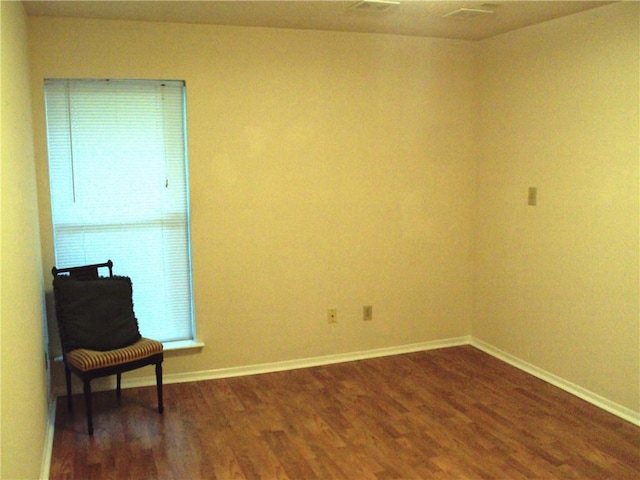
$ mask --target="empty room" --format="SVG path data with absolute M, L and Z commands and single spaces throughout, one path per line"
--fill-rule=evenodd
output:
M 1 207 L 1 478 L 261 478 L 265 479 L 474 478 L 637 478 L 640 472 L 640 2 L 370 1 L 50 2 L 1 1 L 2 142 Z M 65 370 L 72 357 L 56 315 L 59 300 L 51 270 L 111 261 L 115 279 L 130 279 L 137 332 L 159 345 L 162 370 L 148 365 L 123 374 L 121 396 L 114 375 L 93 379 L 89 396 L 77 374 L 71 377 L 73 409 L 69 410 Z

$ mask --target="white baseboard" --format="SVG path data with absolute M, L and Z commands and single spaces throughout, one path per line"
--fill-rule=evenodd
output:
M 463 336 L 454 338 L 362 351 L 277 362 L 225 368 L 202 371 L 163 375 L 163 383 L 167 384 L 191 382 L 251 375 L 313 367 L 360 360 L 429 350 L 470 344 L 471 336 Z M 129 378 L 123 375 L 121 387 L 124 389 L 150 386 L 154 386 L 156 382 L 155 375 L 150 376 Z M 92 391 L 98 391 L 111 390 L 115 388 L 115 381 L 112 377 L 95 379 L 92 383 Z M 65 386 L 58 386 L 55 392 L 56 397 L 66 395 Z M 82 393 L 81 385 L 75 382 L 73 390 L 74 393 Z
M 453 338 L 371 350 L 277 362 L 175 374 L 164 374 L 163 379 L 165 384 L 190 382 L 244 376 L 313 367 L 360 360 L 465 345 L 470 345 L 521 370 L 562 389 L 633 424 L 640 426 L 640 413 L 620 405 L 586 389 L 522 360 L 472 336 L 463 336 Z M 122 378 L 122 389 L 156 385 L 155 375 L 146 377 Z M 94 391 L 115 389 L 115 381 L 111 378 L 97 379 L 92 383 Z M 64 387 L 60 387 L 55 395 L 65 395 Z M 74 394 L 82 391 L 74 388 Z
M 49 399 L 47 426 L 41 466 L 41 471 L 40 478 L 43 480 L 49 479 L 51 461 L 55 429 L 56 407 L 57 402 L 55 396 Z
M 174 374 L 164 374 L 163 379 L 165 384 L 191 382 L 252 375 L 320 366 L 401 354 L 463 345 L 470 344 L 471 337 L 465 336 L 455 338 L 370 350 L 284 361 L 202 371 Z M 122 388 L 131 388 L 155 385 L 155 376 L 133 378 L 128 380 L 123 377 L 122 382 Z
M 493 346 L 475 337 L 471 337 L 471 345 L 480 350 L 513 366 L 544 381 L 580 398 L 635 425 L 640 426 L 640 413 L 620 405 L 586 389 L 520 359 Z
M 198 372 L 178 374 L 172 374 L 165 376 L 167 383 L 177 383 L 243 376 L 313 367 L 395 355 L 470 344 L 471 337 L 464 336 L 455 338 L 384 348 L 355 352 L 278 362 L 226 368 Z M 154 384 L 155 380 L 150 378 L 150 385 Z

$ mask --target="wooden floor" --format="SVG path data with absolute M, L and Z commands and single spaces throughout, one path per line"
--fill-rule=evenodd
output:
M 165 414 L 157 414 L 154 388 L 124 389 L 119 407 L 113 391 L 94 394 L 95 436 L 87 436 L 82 397 L 74 398 L 76 412 L 68 415 L 64 398 L 59 399 L 50 474 L 52 479 L 200 479 L 439 479 L 554 479 L 640 479 L 640 429 L 575 397 L 468 346 L 464 346 L 341 364 L 247 377 L 165 385 Z

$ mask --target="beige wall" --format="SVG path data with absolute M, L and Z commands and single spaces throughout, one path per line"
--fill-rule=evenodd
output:
M 473 335 L 504 351 L 630 409 L 640 413 L 639 214 L 639 114 L 640 74 L 639 3 L 626 2 L 553 21 L 481 42 L 482 64 L 480 79 L 481 100 L 477 214 L 476 310 L 473 325 Z M 538 206 L 527 206 L 527 188 L 538 187 Z
M 53 264 L 42 86 L 45 77 L 106 77 L 183 79 L 187 82 L 195 309 L 199 339 L 207 345 L 202 351 L 170 356 L 165 363 L 166 373 L 190 372 L 350 352 L 456 337 L 470 333 L 472 304 L 472 221 L 474 186 L 474 62 L 472 43 L 363 34 L 68 19 L 30 18 L 32 73 L 44 270 Z M 373 305 L 374 321 L 362 322 L 362 305 Z M 338 309 L 338 324 L 327 324 L 327 308 Z
M 0 276 L 1 280 L 0 313 L 1 349 L 1 409 L 0 414 L 1 436 L 1 460 L 0 477 L 8 479 L 31 479 L 40 477 L 47 428 L 48 400 L 42 323 L 44 318 L 42 268 L 38 222 L 27 47 L 27 21 L 21 2 L 4 2 L 0 3 L 1 41 L 1 183 Z
M 638 191 L 638 4 L 628 1 L 475 43 L 377 35 L 67 19 L 30 18 L 36 159 L 44 273 L 53 265 L 42 85 L 44 77 L 110 77 L 183 79 L 187 81 L 195 302 L 199 339 L 206 343 L 204 350 L 168 356 L 166 373 L 182 373 L 389 347 L 472 334 L 480 340 L 639 413 Z M 529 185 L 539 188 L 538 207 L 525 205 Z M 373 304 L 374 322 L 361 321 L 361 307 Z M 338 324 L 327 325 L 326 308 L 338 308 Z

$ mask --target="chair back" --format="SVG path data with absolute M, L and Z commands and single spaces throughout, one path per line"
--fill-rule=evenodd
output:
M 102 268 L 108 268 L 109 273 L 109 277 L 113 277 L 113 270 L 112 272 L 113 263 L 110 259 L 107 262 L 103 263 L 81 266 L 62 268 L 52 267 L 52 275 L 55 277 L 59 275 L 67 275 L 77 280 L 95 279 L 99 277 L 99 270 Z

